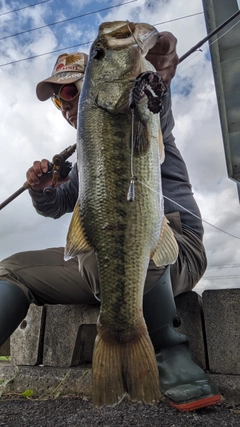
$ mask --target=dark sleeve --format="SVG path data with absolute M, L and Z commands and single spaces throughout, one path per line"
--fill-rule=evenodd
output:
M 172 134 L 172 130 L 174 126 L 174 121 L 171 106 L 171 96 L 170 92 L 163 98 L 163 110 L 161 113 L 161 125 L 163 136 L 163 140 L 165 148 L 165 159 L 161 167 L 163 195 L 172 200 L 172 202 L 164 198 L 164 208 L 165 214 L 175 212 L 179 212 L 181 217 L 182 226 L 189 229 L 197 234 L 201 239 L 203 236 L 203 229 L 200 211 L 194 198 L 186 165 L 175 143 L 175 140 Z M 184 208 L 193 213 L 193 215 L 183 209 Z M 180 207 L 173 202 L 177 203 L 183 207 Z
M 76 203 L 78 196 L 78 179 L 77 164 L 75 164 L 72 170 L 69 175 L 70 179 L 54 190 L 52 196 L 47 196 L 42 193 L 44 192 L 38 192 L 33 190 L 29 190 L 30 195 L 32 199 L 33 205 L 37 212 L 41 215 L 47 217 L 51 217 L 55 219 L 59 218 L 66 213 L 72 212 Z

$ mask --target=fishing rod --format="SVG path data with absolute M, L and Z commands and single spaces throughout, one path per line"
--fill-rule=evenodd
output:
M 49 172 L 46 173 L 51 173 L 52 179 L 51 186 L 46 187 L 43 191 L 45 195 L 51 195 L 55 187 L 56 183 L 61 181 L 67 177 L 72 168 L 72 164 L 66 160 L 73 154 L 76 149 L 76 143 L 75 145 L 70 146 L 63 150 L 60 154 L 54 155 L 51 163 L 49 163 Z M 3 202 L 0 205 L 0 210 L 1 210 L 21 194 L 26 190 L 31 188 L 31 185 L 26 181 L 21 187 Z
M 180 57 L 179 62 L 180 63 L 193 53 L 198 49 L 207 41 L 218 32 L 234 19 L 236 17 L 240 14 L 240 10 L 234 13 L 234 14 L 221 24 L 214 30 L 205 37 L 194 46 L 182 56 Z

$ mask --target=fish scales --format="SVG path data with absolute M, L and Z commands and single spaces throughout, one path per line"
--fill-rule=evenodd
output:
M 91 143 L 87 144 L 86 153 L 80 152 L 79 156 L 82 160 L 80 183 L 84 189 L 80 192 L 81 220 L 89 242 L 97 253 L 100 273 L 100 281 L 107 284 L 101 288 L 101 313 L 109 312 L 109 297 L 116 282 L 116 288 L 114 295 L 118 309 L 121 314 L 121 304 L 126 312 L 132 308 L 133 302 L 130 292 L 137 294 L 136 289 L 139 289 L 139 281 L 145 282 L 144 274 L 149 262 L 149 255 L 153 248 L 157 246 L 160 232 L 159 207 L 159 196 L 152 197 L 150 190 L 140 184 L 136 184 L 137 197 L 135 203 L 128 203 L 126 197 L 130 180 L 130 140 L 131 124 L 127 116 L 121 118 L 121 125 L 125 131 L 115 137 L 114 132 L 115 125 L 119 126 L 119 117 L 109 117 L 109 113 L 97 109 L 94 115 L 94 122 L 101 122 L 104 128 L 103 139 L 99 138 L 97 130 L 92 124 L 93 120 L 92 108 L 85 114 L 86 122 L 83 129 L 88 129 L 84 136 L 88 142 L 91 134 L 95 135 L 95 145 L 99 144 L 96 150 L 92 150 Z M 146 171 L 151 178 L 146 181 L 144 176 L 145 166 L 135 160 L 134 165 L 139 179 L 151 184 L 156 177 L 155 182 L 159 182 L 159 176 L 152 176 L 157 169 L 152 167 L 152 171 Z M 151 165 L 159 155 L 159 150 L 149 150 L 148 157 Z M 118 326 L 124 330 L 126 321 L 130 321 L 124 312 L 123 318 Z M 117 286 L 123 279 L 132 286 Z M 109 326 L 110 319 L 101 314 L 102 321 L 106 320 Z M 116 313 L 114 309 L 114 324 L 116 327 Z M 143 208 L 147 202 L 148 210 Z M 154 190 L 159 191 L 156 184 Z M 110 120 L 113 124 L 109 127 Z M 106 127 L 104 121 L 108 122 Z M 122 152 L 121 157 L 118 152 Z M 109 150 L 110 145 L 113 149 Z
M 135 184 L 136 194 L 134 203 L 127 202 L 127 194 L 131 176 L 131 112 L 128 106 L 129 95 L 133 80 L 142 72 L 154 68 L 145 60 L 144 55 L 156 42 L 159 33 L 155 28 L 146 24 L 138 24 L 118 22 L 101 24 L 99 34 L 91 49 L 80 98 L 78 130 L 79 198 L 75 208 L 67 239 L 66 256 L 75 256 L 82 250 L 88 251 L 94 250 L 97 257 L 100 282 L 100 293 L 101 305 L 93 357 L 93 402 L 96 407 L 117 404 L 127 392 L 132 400 L 154 403 L 158 400 L 159 394 L 158 373 L 154 352 L 143 317 L 142 309 L 143 293 L 149 261 L 152 257 L 158 265 L 174 262 L 177 256 L 177 245 L 164 217 L 161 187 L 160 160 L 162 145 L 159 117 L 148 111 L 146 96 L 141 100 L 135 111 L 133 168 L 137 179 Z M 162 239 L 164 244 L 160 245 Z

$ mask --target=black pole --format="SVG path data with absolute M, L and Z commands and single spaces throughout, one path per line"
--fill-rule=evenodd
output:
M 25 182 L 22 187 L 21 187 L 14 193 L 3 202 L 0 205 L 0 210 L 4 208 L 6 206 L 21 194 L 27 189 L 30 188 L 30 184 L 27 183 L 29 182 Z
M 230 17 L 204 38 L 194 46 L 181 57 L 180 56 L 179 63 L 180 63 L 184 60 L 199 48 L 214 35 L 218 32 L 223 28 L 237 16 L 240 14 L 240 10 L 239 10 L 236 12 Z

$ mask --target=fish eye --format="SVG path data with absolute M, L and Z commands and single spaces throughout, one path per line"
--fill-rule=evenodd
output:
M 105 53 L 103 49 L 101 48 L 97 48 L 93 51 L 92 58 L 93 58 L 97 60 L 101 60 L 105 55 Z

